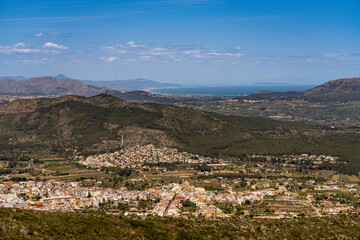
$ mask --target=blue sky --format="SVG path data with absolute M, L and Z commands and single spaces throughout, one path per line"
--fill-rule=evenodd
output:
M 327 0 L 298 1 L 230 0 L 142 0 L 124 1 L 104 0 L 100 1 L 88 0 L 21 0 L 0 0 L 0 75 L 23 75 L 27 77 L 62 74 L 79 79 L 102 80 L 127 79 L 140 77 L 154 80 L 192 85 L 249 85 L 263 83 L 316 84 L 329 80 L 345 77 L 360 77 L 360 0 L 337 1 Z

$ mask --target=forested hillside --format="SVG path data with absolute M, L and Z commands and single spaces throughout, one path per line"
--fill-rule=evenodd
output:
M 228 116 L 167 105 L 153 104 L 142 104 L 128 103 L 113 96 L 105 95 L 99 95 L 91 98 L 72 96 L 68 96 L 56 98 L 45 98 L 22 100 L 17 100 L 0 106 L 0 130 L 1 146 L 3 150 L 22 150 L 36 152 L 54 152 L 66 149 L 76 150 L 84 153 L 92 151 L 108 151 L 135 144 L 154 144 L 160 146 L 176 147 L 187 151 L 217 157 L 239 157 L 245 154 L 300 154 L 304 153 L 319 154 L 326 154 L 339 156 L 350 163 L 341 166 L 342 172 L 357 173 L 360 166 L 360 136 L 358 132 L 345 130 L 333 130 L 327 127 L 313 126 L 292 122 L 277 121 L 264 118 L 233 116 Z M 332 166 L 337 170 L 341 167 Z
M 114 216 L 108 215 L 98 212 L 82 214 L 83 213 L 61 213 L 35 212 L 24 210 L 0 209 L 0 239 L 152 239 L 156 240 L 165 239 L 358 239 L 360 232 L 360 219 L 359 215 L 342 215 L 320 218 L 307 218 L 285 219 L 274 220 L 242 218 L 221 219 L 192 219 L 186 220 L 182 219 L 170 218 L 148 217 L 143 219 L 135 217 Z

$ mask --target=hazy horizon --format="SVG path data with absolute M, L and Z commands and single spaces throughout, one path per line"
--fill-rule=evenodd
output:
M 187 86 L 242 86 L 263 84 L 316 85 L 334 79 L 360 76 L 360 16 L 360 2 L 355 0 L 343 1 L 267 1 L 262 0 L 248 1 L 221 0 L 125 1 L 106 0 L 101 2 L 93 0 L 55 1 L 36 0 L 19 4 L 15 1 L 5 0 L 0 2 L 0 76 L 52 76 L 58 72 L 75 79 L 90 80 L 121 80 L 143 78 L 161 82 L 176 83 Z
M 230 85 L 220 83 L 208 84 L 207 83 L 199 84 L 184 83 L 178 82 L 179 87 L 182 88 L 201 88 L 205 87 L 209 88 L 222 87 L 292 87 L 290 86 L 314 87 L 317 85 L 315 84 L 288 83 L 266 82 L 256 82 L 248 84 L 228 84 Z M 35 76 L 29 76 L 29 77 L 21 75 L 15 76 L 0 76 L 0 80 L 5 78 L 14 79 L 18 81 L 26 80 L 31 78 L 38 77 L 56 77 L 60 76 L 75 80 L 80 80 L 86 83 L 93 82 L 114 82 L 119 81 L 146 80 L 160 82 L 158 81 L 154 79 L 139 78 L 125 79 L 108 80 L 104 79 L 100 80 L 84 79 L 77 79 L 67 75 L 63 74 L 55 74 L 57 75 L 51 74 L 53 75 Z M 154 90 L 165 89 L 163 88 L 154 88 Z M 165 87 L 168 88 L 179 88 L 174 86 L 175 87 Z M 17 79 L 22 77 L 25 79 Z M 166 82 L 162 82 L 160 83 L 168 83 Z

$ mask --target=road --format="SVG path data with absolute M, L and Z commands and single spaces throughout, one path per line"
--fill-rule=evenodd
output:
M 170 207 L 172 203 L 175 199 L 176 195 L 176 192 L 173 197 L 170 199 L 168 204 L 165 210 L 164 211 L 163 216 L 166 216 L 168 212 L 168 210 Z
M 317 210 L 315 206 L 311 203 L 311 206 L 315 211 L 319 217 L 322 217 L 321 213 Z

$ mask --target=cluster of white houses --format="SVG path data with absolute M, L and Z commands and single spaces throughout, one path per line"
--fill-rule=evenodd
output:
M 265 155 L 250 155 L 249 158 L 264 158 L 269 161 L 274 159 L 277 160 L 281 160 L 285 162 L 285 163 L 291 161 L 310 161 L 315 164 L 320 164 L 324 162 L 330 163 L 334 163 L 338 161 L 339 159 L 338 157 L 323 155 L 314 155 L 306 154 L 303 154 L 299 155 L 283 155 L 279 156 Z
M 190 153 L 186 152 L 180 152 L 176 149 L 168 148 L 157 148 L 153 145 L 143 146 L 137 145 L 132 147 L 126 148 L 112 153 L 98 154 L 100 155 L 90 156 L 85 159 L 80 160 L 79 163 L 87 166 L 92 168 L 111 167 L 118 167 L 123 168 L 127 167 L 132 168 L 136 168 L 141 166 L 146 163 L 171 163 L 175 162 L 186 163 L 208 163 L 212 161 L 212 159 L 208 157 L 205 157 Z
M 186 182 L 182 184 L 174 183 L 154 188 L 149 188 L 143 191 L 129 191 L 125 187 L 117 189 L 94 187 L 87 188 L 79 186 L 78 182 L 71 182 L 67 183 L 50 180 L 45 182 L 36 182 L 32 181 L 24 182 L 5 182 L 0 184 L 0 207 L 8 207 L 47 211 L 72 211 L 80 209 L 93 208 L 98 208 L 103 202 L 122 203 L 129 203 L 137 201 L 141 199 L 160 199 L 153 209 L 149 209 L 145 211 L 133 211 L 134 214 L 145 215 L 149 214 L 163 216 L 179 216 L 189 214 L 180 210 L 183 201 L 188 199 L 196 204 L 196 211 L 192 214 L 208 217 L 219 216 L 226 216 L 216 205 L 216 203 L 229 203 L 241 205 L 247 200 L 252 202 L 262 200 L 265 195 L 275 195 L 276 191 L 258 191 L 241 193 L 235 192 L 229 187 L 226 192 L 216 193 L 212 191 L 207 191 L 203 188 L 190 185 Z

